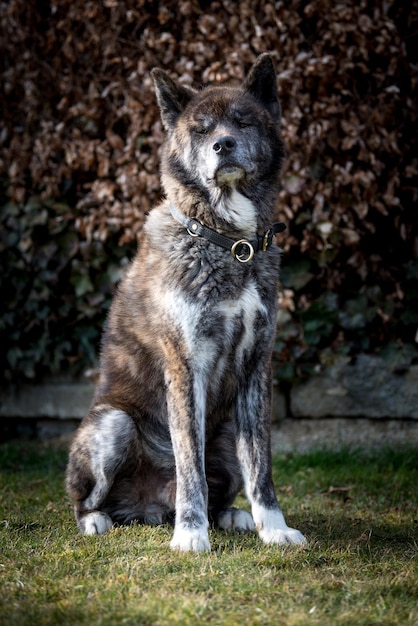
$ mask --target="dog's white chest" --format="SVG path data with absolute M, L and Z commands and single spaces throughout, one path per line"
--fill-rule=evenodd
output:
M 256 321 L 259 316 L 266 317 L 267 311 L 258 293 L 255 283 L 250 283 L 248 287 L 243 291 L 239 298 L 223 301 L 216 307 L 218 314 L 224 319 L 224 337 L 226 345 L 229 345 L 229 350 L 233 350 L 235 354 L 235 360 L 238 365 L 241 363 L 245 353 L 251 350 L 255 341 L 255 326 Z
M 167 292 L 164 297 L 166 311 L 170 320 L 180 332 L 188 353 L 196 369 L 202 372 L 216 372 L 216 376 L 220 377 L 228 361 L 232 359 L 237 366 L 241 365 L 246 353 L 250 352 L 256 340 L 255 331 L 257 319 L 267 318 L 267 310 L 261 299 L 255 284 L 251 282 L 243 290 L 238 298 L 222 300 L 210 307 L 203 306 L 201 302 L 190 299 L 180 292 L 172 291 Z

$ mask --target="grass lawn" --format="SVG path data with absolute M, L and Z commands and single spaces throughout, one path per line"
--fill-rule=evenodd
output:
M 301 530 L 310 540 L 307 548 L 264 546 L 254 534 L 241 535 L 211 530 L 212 551 L 208 554 L 176 554 L 169 550 L 171 528 L 133 526 L 113 529 L 101 537 L 83 537 L 77 533 L 70 505 L 64 493 L 63 476 L 66 460 L 66 445 L 59 443 L 14 442 L 0 446 L 0 626 L 169 625 L 292 625 L 349 626 L 418 624 L 418 575 L 417 558 L 418 536 L 418 454 L 415 449 L 369 453 L 342 451 L 277 456 L 274 461 L 275 477 L 280 501 L 289 524 Z

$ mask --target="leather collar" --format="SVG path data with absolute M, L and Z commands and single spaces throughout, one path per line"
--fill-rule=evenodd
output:
M 182 214 L 175 205 L 170 202 L 169 208 L 172 216 L 185 227 L 190 236 L 195 237 L 203 237 L 212 243 L 230 251 L 234 259 L 241 263 L 249 263 L 257 252 L 266 252 L 272 244 L 274 235 L 283 232 L 288 227 L 282 222 L 274 222 L 264 234 L 258 235 L 253 239 L 248 239 L 244 238 L 235 240 L 219 233 L 203 225 L 198 221 Z

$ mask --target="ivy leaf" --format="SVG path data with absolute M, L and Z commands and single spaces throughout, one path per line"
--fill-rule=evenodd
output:
M 418 359 L 418 349 L 412 344 L 400 344 L 396 342 L 390 342 L 380 351 L 380 355 L 390 369 L 397 372 L 401 372 L 407 370 L 410 366 L 414 359 Z
M 283 267 L 281 273 L 281 281 L 285 288 L 293 289 L 297 291 L 305 287 L 312 279 L 314 275 L 310 270 L 310 262 L 305 260 L 299 260 Z
M 94 287 L 88 274 L 84 273 L 85 274 L 76 274 L 71 277 L 71 282 L 75 288 L 75 293 L 77 297 L 81 297 L 87 293 L 94 291 Z

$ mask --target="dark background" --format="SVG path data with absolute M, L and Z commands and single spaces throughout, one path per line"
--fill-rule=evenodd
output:
M 382 1 L 242 2 L 168 1 L 164 2 L 59 0 L 52 2 L 17 0 L 0 3 L 0 303 L 0 369 L 6 383 L 43 377 L 56 372 L 77 375 L 95 363 L 102 325 L 116 284 L 139 242 L 145 213 L 160 200 L 159 151 L 163 136 L 149 73 L 157 65 L 197 87 L 211 81 L 239 81 L 260 52 L 271 51 L 276 64 L 287 156 L 277 216 L 288 224 L 287 236 L 282 237 L 283 259 L 281 307 L 274 363 L 276 379 L 289 382 L 331 364 L 338 354 L 379 353 L 395 371 L 404 370 L 417 359 L 418 323 L 417 101 L 417 11 L 409 1 Z

